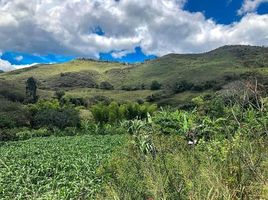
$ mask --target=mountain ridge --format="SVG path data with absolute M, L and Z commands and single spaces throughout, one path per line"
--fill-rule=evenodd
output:
M 0 79 L 7 82 L 13 82 L 15 87 L 19 87 L 23 89 L 26 78 L 33 77 L 39 81 L 39 88 L 41 96 L 45 98 L 51 96 L 54 91 L 59 90 L 64 90 L 70 96 L 77 96 L 83 98 L 91 98 L 97 95 L 106 96 L 120 101 L 141 99 L 145 100 L 151 95 L 160 96 L 157 101 L 164 96 L 170 98 L 170 95 L 174 100 L 175 104 L 179 104 L 185 97 L 185 91 L 189 97 L 185 100 L 190 101 L 190 97 L 199 95 L 205 93 L 213 93 L 214 88 L 220 88 L 230 82 L 235 80 L 244 79 L 254 74 L 260 76 L 263 80 L 267 80 L 268 74 L 268 48 L 255 46 L 232 45 L 230 46 L 224 46 L 211 51 L 199 54 L 169 54 L 143 63 L 131 64 L 83 59 L 77 59 L 66 63 L 46 65 L 38 65 L 28 68 L 2 73 Z M 186 82 L 196 89 L 187 90 L 174 94 L 172 92 L 177 83 Z M 153 81 L 158 81 L 162 86 L 161 90 L 151 91 L 150 86 Z M 113 86 L 114 92 L 99 87 L 102 82 L 107 82 Z M 132 99 L 134 93 L 136 98 Z M 125 94 L 120 97 L 120 93 Z M 128 94 L 131 98 L 127 98 Z

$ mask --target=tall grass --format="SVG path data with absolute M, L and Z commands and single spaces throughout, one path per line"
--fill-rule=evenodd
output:
M 133 134 L 132 139 L 125 147 L 121 154 L 115 156 L 104 166 L 100 169 L 100 173 L 110 173 L 110 181 L 106 184 L 102 194 L 99 195 L 99 199 L 216 199 L 268 199 L 268 147 L 266 124 L 267 126 L 267 111 L 263 110 L 259 110 L 252 107 L 244 108 L 237 105 L 225 108 L 224 115 L 220 118 L 215 118 L 195 112 L 187 112 L 177 111 L 173 112 L 164 110 L 144 121 L 129 123 L 130 129 Z M 188 143 L 195 138 L 198 142 Z M 168 131 L 162 129 L 166 127 Z

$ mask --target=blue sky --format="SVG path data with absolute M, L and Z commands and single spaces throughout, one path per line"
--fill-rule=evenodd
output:
M 17 65 L 27 65 L 35 63 L 56 63 L 67 62 L 78 57 L 85 57 L 103 60 L 133 63 L 155 58 L 170 53 L 197 53 L 211 50 L 220 46 L 228 44 L 268 45 L 268 0 L 146 0 L 122 0 L 118 1 L 112 0 L 103 1 L 99 0 L 88 1 L 84 0 L 40 1 L 31 0 L 23 2 L 19 0 L 14 0 L 8 4 L 4 1 L 0 1 L 0 64 L 11 65 L 5 67 L 10 69 Z M 24 13 L 25 18 L 21 17 L 16 13 Z M 52 12 L 57 6 L 57 15 Z M 25 5 L 17 7 L 18 3 Z
M 202 12 L 205 16 L 207 18 L 211 18 L 218 23 L 223 24 L 229 24 L 240 20 L 241 18 L 242 17 L 237 14 L 237 10 L 239 10 L 242 5 L 243 1 L 239 0 L 201 0 L 203 1 L 197 0 L 189 0 L 186 4 L 185 9 L 188 10 L 192 12 Z

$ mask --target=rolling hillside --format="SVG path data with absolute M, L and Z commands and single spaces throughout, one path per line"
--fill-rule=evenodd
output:
M 48 65 L 38 65 L 30 68 L 17 70 L 0 74 L 0 91 L 3 97 L 7 93 L 13 91 L 23 96 L 25 92 L 25 80 L 30 77 L 36 78 L 39 82 L 39 97 L 44 98 L 51 97 L 56 90 L 64 90 L 67 96 L 76 97 L 91 98 L 95 96 L 105 96 L 120 101 L 124 101 L 141 99 L 145 99 L 153 95 L 152 101 L 164 104 L 178 104 L 188 101 L 193 97 L 203 93 L 209 93 L 217 91 L 230 82 L 241 79 L 246 79 L 252 75 L 257 76 L 266 86 L 266 78 L 268 75 L 268 48 L 263 47 L 247 46 L 236 45 L 238 46 L 225 46 L 206 53 L 181 55 L 177 54 L 171 54 L 143 63 L 133 65 L 83 59 L 78 59 L 68 63 Z M 191 89 L 186 88 L 173 93 L 173 88 L 179 83 L 184 81 L 191 85 Z M 150 90 L 150 84 L 155 80 L 162 84 L 161 90 Z M 114 87 L 114 90 L 108 90 L 101 87 L 102 82 L 107 82 Z

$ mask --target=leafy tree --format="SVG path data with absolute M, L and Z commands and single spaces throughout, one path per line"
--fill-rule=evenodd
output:
M 37 80 L 35 78 L 31 77 L 27 79 L 26 84 L 26 94 L 27 102 L 32 103 L 33 103 L 37 102 L 38 98 L 37 93 Z

